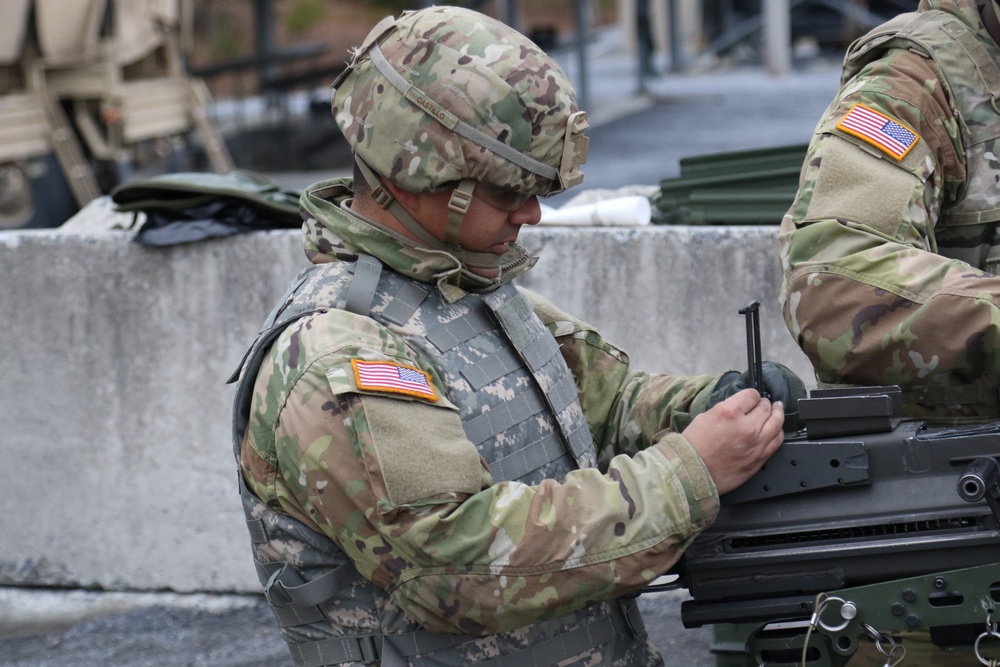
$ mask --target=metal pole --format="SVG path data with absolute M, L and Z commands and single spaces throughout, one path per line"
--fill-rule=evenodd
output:
M 268 109 L 278 108 L 280 104 L 280 95 L 269 86 L 275 75 L 275 66 L 270 62 L 274 50 L 273 7 L 271 0 L 256 0 L 255 5 L 255 26 L 256 52 L 258 60 L 258 66 L 259 88 L 262 92 Z
M 638 95 L 645 95 L 648 90 L 646 77 L 647 71 L 647 60 L 650 56 L 650 48 L 648 40 L 649 30 L 649 13 L 648 0 L 635 0 L 635 17 L 634 24 L 636 41 Z
M 590 110 L 588 61 L 587 50 L 587 41 L 589 33 L 589 14 L 587 0 L 574 0 L 573 4 L 576 27 L 576 46 L 579 70 L 577 93 L 580 107 L 585 110 Z
M 256 0 L 255 5 L 255 27 L 256 49 L 259 65 L 259 74 L 264 82 L 269 81 L 273 73 L 273 66 L 269 61 L 274 48 L 273 25 L 273 9 L 271 0 Z
M 667 0 L 668 37 L 670 48 L 670 62 L 669 69 L 674 72 L 682 70 L 683 65 L 683 51 L 681 43 L 677 5 L 677 0 Z
M 498 0 L 497 4 L 498 10 L 498 15 L 502 21 L 515 30 L 522 31 L 520 12 L 520 4 L 519 0 Z
M 764 34 L 766 67 L 769 73 L 776 76 L 787 76 L 791 71 L 790 0 L 764 0 Z

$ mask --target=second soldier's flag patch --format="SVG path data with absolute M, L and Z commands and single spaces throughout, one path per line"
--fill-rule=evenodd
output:
M 919 140 L 919 136 L 911 129 L 881 113 L 860 104 L 855 104 L 837 125 L 838 129 L 863 140 L 896 159 L 901 160 Z
M 438 396 L 428 374 L 418 369 L 389 361 L 366 361 L 358 359 L 351 360 L 354 371 L 358 389 L 363 390 L 404 394 L 436 401 Z

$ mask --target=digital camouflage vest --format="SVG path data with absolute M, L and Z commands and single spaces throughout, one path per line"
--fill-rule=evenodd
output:
M 902 14 L 857 40 L 847 52 L 842 82 L 848 81 L 868 63 L 882 55 L 884 51 L 895 48 L 907 49 L 934 60 L 944 79 L 954 103 L 964 136 L 966 176 L 964 187 L 956 200 L 947 204 L 935 226 L 934 233 L 938 255 L 963 261 L 982 270 L 997 274 L 1000 261 L 1000 189 L 995 185 L 1000 179 L 1000 164 L 996 157 L 1000 148 L 1000 109 L 997 101 L 1000 95 L 1000 47 L 985 33 L 976 32 L 957 17 L 939 10 L 929 10 L 916 13 Z
M 316 265 L 303 272 L 269 318 L 244 361 L 235 405 L 234 442 L 237 459 L 247 424 L 254 382 L 265 355 L 282 330 L 298 318 L 335 307 L 371 317 L 401 337 L 440 373 L 448 400 L 459 408 L 464 430 L 490 468 L 495 480 L 517 480 L 531 485 L 545 478 L 559 479 L 576 467 L 594 467 L 595 455 L 589 430 L 577 398 L 575 382 L 553 338 L 512 283 L 484 295 L 469 294 L 450 304 L 432 286 L 411 281 L 387 269 L 375 258 L 362 254 L 356 263 L 338 262 Z M 258 573 L 296 666 L 381 664 L 387 667 L 406 665 L 550 665 L 578 657 L 572 664 L 660 665 L 656 650 L 650 650 L 634 600 L 595 603 L 572 615 L 483 638 L 429 633 L 407 618 L 383 590 L 362 577 L 351 562 L 329 538 L 288 517 L 272 512 L 243 486 L 242 495 Z

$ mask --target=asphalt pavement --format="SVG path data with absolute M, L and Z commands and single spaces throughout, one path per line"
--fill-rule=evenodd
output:
M 55 602 L 58 592 L 16 592 L 17 606 L 29 605 L 33 594 L 51 613 L 41 632 L 0 640 L 0 666 L 11 667 L 293 667 L 288 651 L 276 628 L 271 613 L 260 596 L 183 596 L 171 594 L 137 595 L 88 592 L 62 593 L 73 601 Z M 639 601 L 649 634 L 669 664 L 690 667 L 712 667 L 716 662 L 710 650 L 712 632 L 709 627 L 686 631 L 679 621 L 679 605 L 684 596 L 675 591 L 645 596 Z M 116 611 L 110 610 L 106 597 L 111 597 L 123 605 Z M 14 594 L 0 589 L 0 600 L 12 601 Z M 78 612 L 75 621 L 66 616 L 67 606 Z M 30 633 L 31 628 L 23 622 L 12 625 Z
M 653 185 L 678 175 L 681 157 L 807 142 L 814 126 L 835 92 L 839 75 L 838 57 L 796 60 L 792 74 L 774 78 L 755 63 L 713 63 L 645 79 L 642 95 L 636 61 L 601 42 L 588 68 L 587 91 L 592 123 L 590 152 L 583 189 L 614 189 L 637 185 Z M 212 666 L 283 667 L 292 664 L 260 596 L 196 596 L 151 592 L 136 594 L 20 589 L 0 589 L 0 667 L 76 667 L 93 665 L 127 667 Z M 678 619 L 679 595 L 659 594 L 642 600 L 648 628 L 669 665 L 709 667 L 716 663 L 710 651 L 711 629 L 685 630 Z M 287 172 L 270 175 L 295 189 L 334 174 L 321 172 Z M 573 53 L 559 55 L 569 73 L 579 81 L 580 72 Z M 557 207 L 575 195 L 570 191 L 545 202 Z

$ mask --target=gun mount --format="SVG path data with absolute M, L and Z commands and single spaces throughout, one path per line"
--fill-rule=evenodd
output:
M 751 480 L 722 499 L 723 507 L 715 524 L 700 535 L 685 555 L 683 576 L 693 599 L 682 606 L 682 621 L 689 627 L 721 622 L 769 621 L 809 617 L 817 593 L 998 562 L 1000 551 L 1000 518 L 986 498 L 996 504 L 996 458 L 1000 457 L 1000 423 L 974 427 L 932 429 L 919 422 L 901 422 L 886 431 L 816 439 L 803 434 L 789 438 L 773 459 Z M 883 405 L 894 401 L 890 395 L 863 393 L 842 396 L 829 405 L 863 396 Z M 800 404 L 802 414 L 811 411 L 805 398 Z
M 739 488 L 721 497 L 722 507 L 716 522 L 693 541 L 675 571 L 692 598 L 682 603 L 681 619 L 686 628 L 719 623 L 756 624 L 759 631 L 774 624 L 799 626 L 798 632 L 783 628 L 778 638 L 755 632 L 747 642 L 750 664 L 777 664 L 761 657 L 766 646 L 777 644 L 797 656 L 805 643 L 827 661 L 810 663 L 836 666 L 856 651 L 858 639 L 866 634 L 879 643 L 886 631 L 929 628 L 935 643 L 974 645 L 978 657 L 982 635 L 1000 639 L 994 620 L 1000 597 L 1000 422 L 954 427 L 937 427 L 900 418 L 901 391 L 894 386 L 812 391 L 798 406 L 801 429 L 791 434 L 765 467 Z M 748 319 L 748 344 L 752 364 L 755 335 Z

